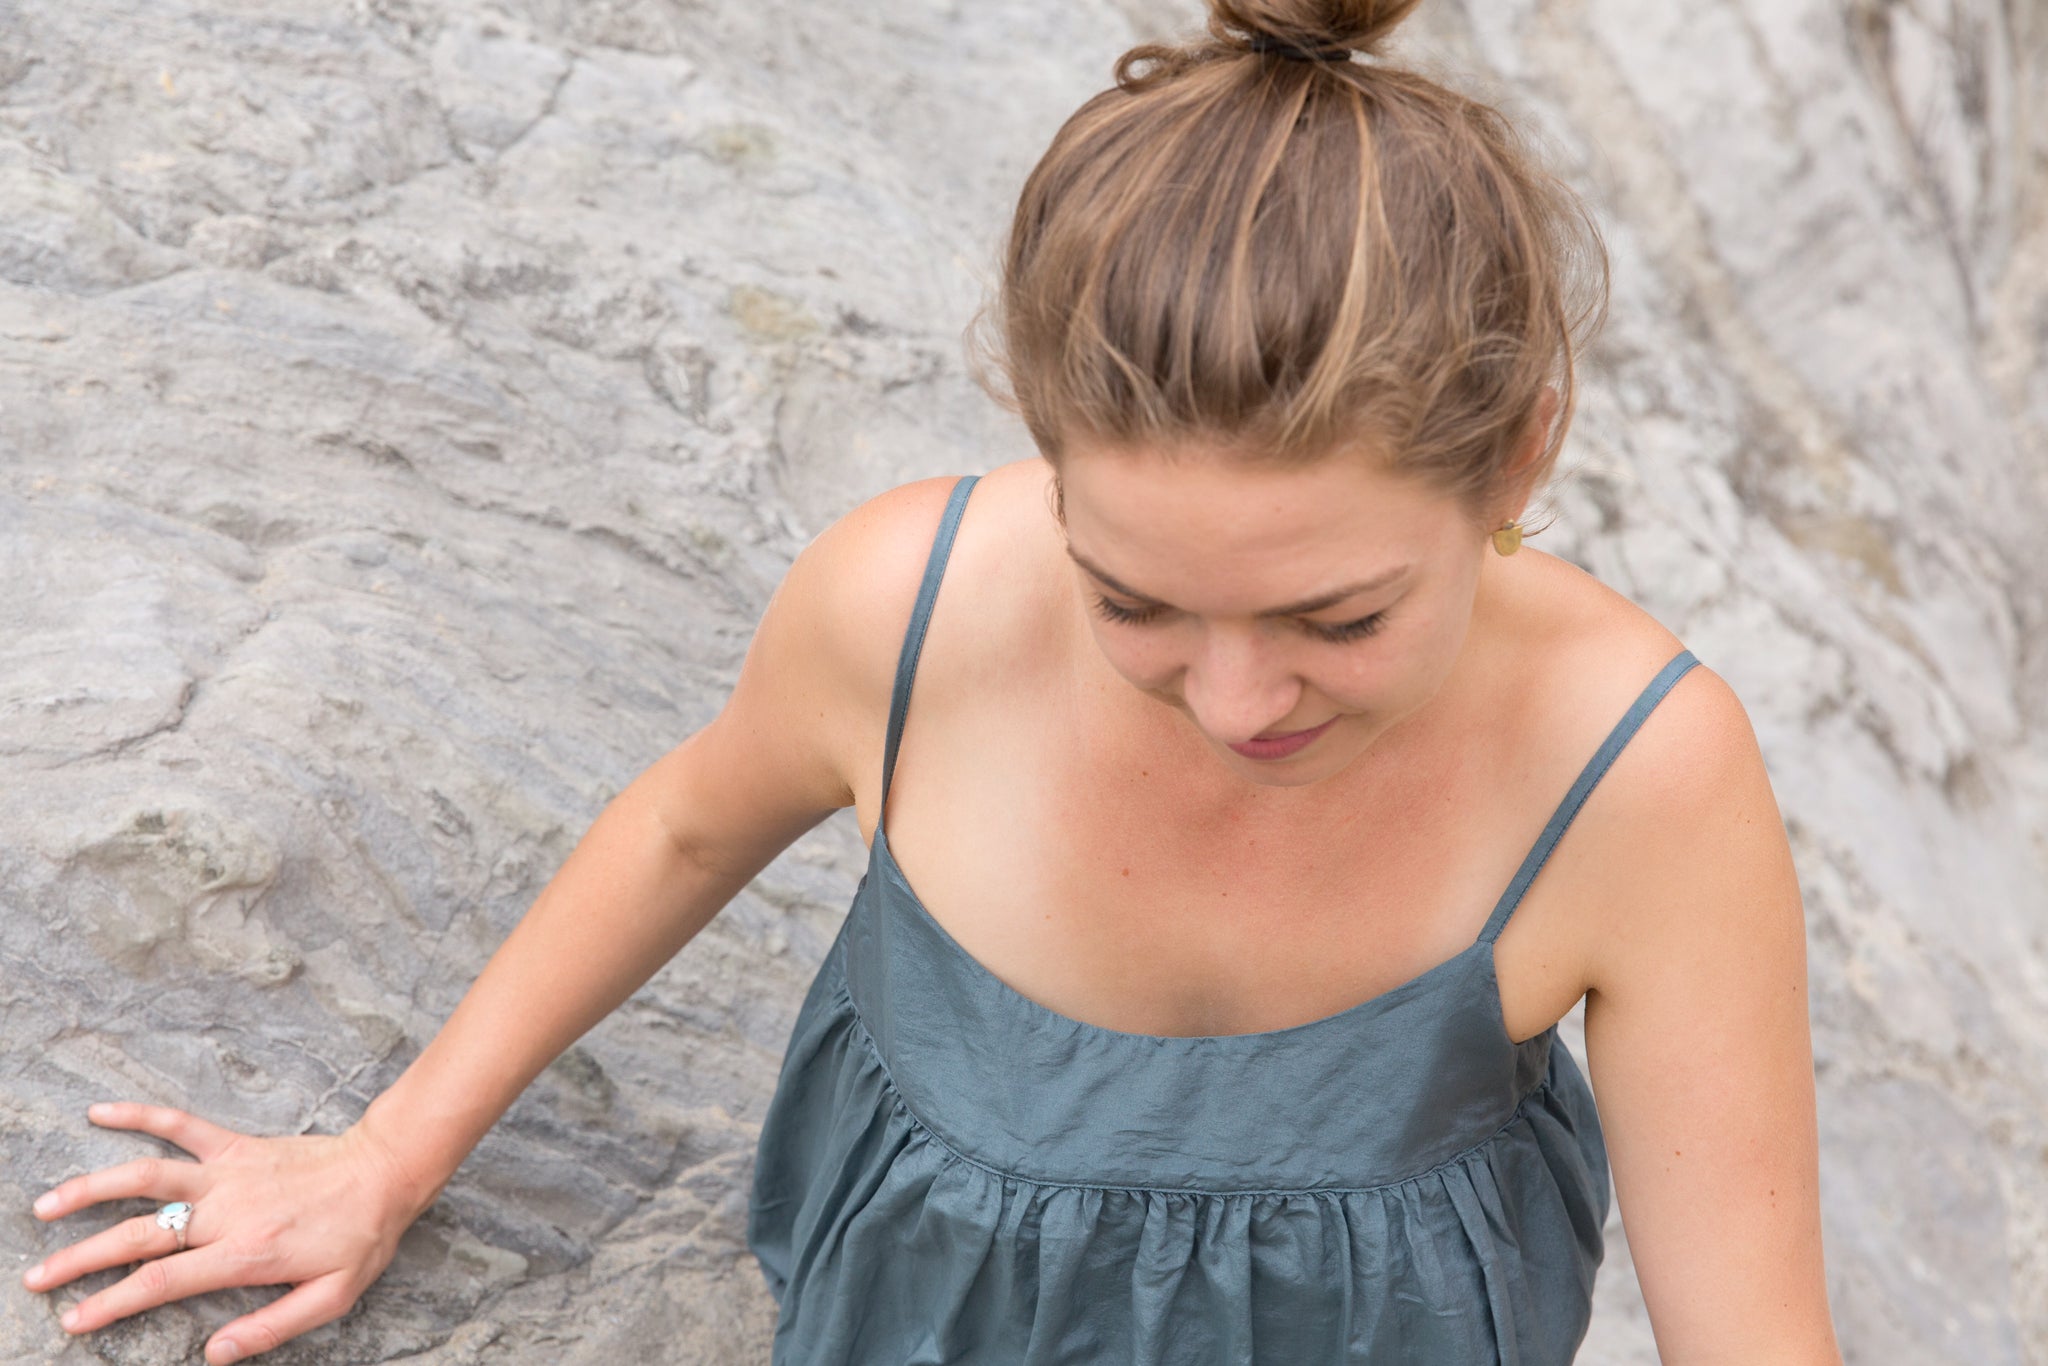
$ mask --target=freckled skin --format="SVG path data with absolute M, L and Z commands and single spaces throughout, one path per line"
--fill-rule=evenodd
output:
M 1250 466 L 1226 453 L 1074 448 L 1059 471 L 1069 551 L 1144 599 L 1127 597 L 1078 562 L 1073 568 L 1103 660 L 1132 687 L 1172 708 L 1194 728 L 1235 775 L 1263 786 L 1302 787 L 1330 778 L 1440 694 L 1475 635 L 1491 628 L 1492 575 L 1487 533 L 1457 501 L 1415 480 L 1389 475 L 1363 455 L 1339 456 L 1287 471 Z M 1300 752 L 1279 760 L 1250 759 L 1230 747 L 1263 736 L 1315 728 L 1334 717 L 1336 723 Z M 1298 616 L 1275 617 L 1271 611 L 1406 566 L 1406 578 Z M 1318 634 L 1384 612 L 1379 630 L 1340 642 Z M 1144 621 L 1112 621 L 1095 603 L 1150 610 Z

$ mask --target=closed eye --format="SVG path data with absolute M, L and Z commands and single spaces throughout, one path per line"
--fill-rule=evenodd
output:
M 1376 633 L 1383 627 L 1388 613 L 1383 610 L 1356 621 L 1327 626 L 1315 623 L 1304 623 L 1315 634 L 1326 640 L 1340 643 L 1361 639 Z
M 1345 643 L 1369 637 L 1383 628 L 1389 612 L 1383 610 L 1352 622 L 1329 624 L 1302 621 L 1301 625 L 1311 634 L 1320 639 L 1334 643 Z M 1120 624 L 1146 624 L 1157 620 L 1164 610 L 1156 606 L 1137 608 L 1127 607 L 1099 594 L 1093 594 L 1095 610 L 1106 620 Z

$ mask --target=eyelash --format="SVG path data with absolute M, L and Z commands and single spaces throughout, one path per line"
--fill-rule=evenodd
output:
M 1388 614 L 1383 610 L 1360 620 L 1328 626 L 1306 622 L 1302 623 L 1313 635 L 1332 643 L 1346 643 L 1374 635 L 1383 628 Z M 1098 594 L 1093 596 L 1096 610 L 1106 620 L 1121 624 L 1142 624 L 1152 621 L 1158 614 L 1159 608 L 1131 609 Z

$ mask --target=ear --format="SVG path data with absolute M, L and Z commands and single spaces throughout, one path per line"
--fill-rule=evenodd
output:
M 1063 486 L 1055 467 L 1046 485 L 1046 494 L 1048 507 L 1057 522 L 1065 528 Z
M 1536 406 L 1513 457 L 1502 473 L 1505 490 L 1496 526 L 1520 519 L 1534 493 L 1534 475 L 1549 439 L 1550 432 L 1561 401 L 1554 385 L 1545 385 L 1539 394 Z

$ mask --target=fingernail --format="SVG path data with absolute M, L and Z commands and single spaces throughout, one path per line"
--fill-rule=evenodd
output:
M 58 1202 L 55 1192 L 48 1192 L 37 1198 L 34 1203 L 34 1209 L 38 1213 L 47 1215 L 56 1209 Z
M 80 1319 L 79 1311 L 75 1307 L 65 1311 L 60 1320 L 62 1327 L 67 1331 L 75 1330 Z
M 23 1276 L 26 1284 L 33 1285 L 43 1277 L 45 1270 L 44 1265 L 38 1264 L 28 1269 Z
M 226 1366 L 238 1359 L 240 1355 L 239 1348 L 231 1341 L 224 1341 L 216 1344 L 213 1359 L 215 1366 Z

